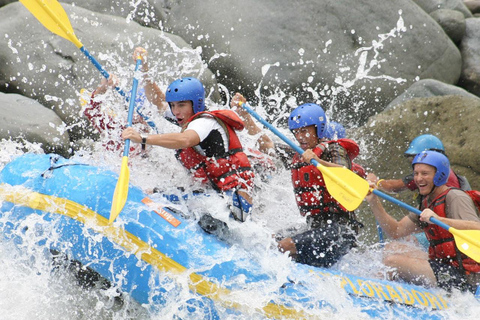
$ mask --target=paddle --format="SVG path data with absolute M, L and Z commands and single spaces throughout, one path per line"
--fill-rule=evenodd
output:
M 360 205 L 368 191 L 372 190 L 373 193 L 420 216 L 421 211 L 386 194 L 376 189 L 370 189 L 368 182 L 356 174 L 346 168 L 328 167 L 324 167 L 312 159 L 312 163 L 322 172 L 327 189 L 334 198 L 348 210 L 353 211 Z M 451 233 L 454 237 L 456 244 L 460 251 L 476 261 L 480 263 L 480 230 L 458 230 L 444 223 L 431 216 L 430 221 Z M 261 117 L 252 109 L 246 104 L 240 104 L 243 108 L 300 154 L 304 153 L 302 149 L 296 145 L 270 124 Z
M 63 8 L 58 1 L 54 0 L 19 0 L 37 19 L 41 23 L 50 31 L 68 40 L 77 46 L 101 73 L 107 79 L 111 76 L 89 52 L 78 39 L 75 35 L 68 17 Z M 123 96 L 127 95 L 118 87 L 114 88 Z
M 109 221 L 111 223 L 113 222 L 122 210 L 126 202 L 128 194 L 129 177 L 130 175 L 128 165 L 128 156 L 130 148 L 130 139 L 126 139 L 125 142 L 124 151 L 122 159 L 121 169 L 118 181 L 114 192 L 110 214 Z M 131 96 L 129 105 L 129 109 L 127 121 L 127 127 L 130 127 L 132 124 L 133 114 L 135 106 L 135 101 L 137 90 L 138 84 L 138 80 L 135 75 L 133 79 L 133 83 Z M 142 61 L 140 57 L 137 57 L 135 71 L 136 73 Z
M 62 37 L 76 45 L 102 74 L 107 79 L 109 79 L 110 75 L 104 68 L 89 52 L 78 39 L 74 33 L 72 26 L 66 13 L 58 1 L 54 0 L 19 0 L 34 16 L 43 25 L 52 32 Z M 157 129 L 153 122 L 137 108 L 137 111 L 152 128 Z M 126 98 L 129 103 L 129 99 L 123 90 L 117 86 L 115 86 L 116 91 Z
M 368 182 L 350 170 L 344 167 L 327 167 L 320 164 L 315 159 L 311 159 L 311 163 L 316 166 L 323 176 L 327 190 L 338 202 L 348 210 L 352 211 L 360 205 L 368 192 L 369 187 Z M 302 155 L 305 151 L 303 150 L 255 112 L 247 104 L 243 103 L 241 107 L 251 114 L 255 118 L 285 142 L 297 152 Z
M 452 227 L 431 216 L 430 221 L 440 227 L 450 232 L 454 236 L 455 242 L 459 250 L 474 260 L 480 263 L 480 230 L 459 230 Z M 382 192 L 377 189 L 373 189 L 373 193 L 401 207 L 418 215 L 422 214 L 420 210 L 396 199 Z

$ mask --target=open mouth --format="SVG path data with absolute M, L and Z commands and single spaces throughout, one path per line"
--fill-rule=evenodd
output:
M 305 150 L 306 149 L 308 148 L 308 144 L 306 143 L 300 142 L 299 144 L 301 148 Z
M 417 186 L 420 192 L 424 190 L 428 187 L 428 184 L 426 183 L 417 183 Z

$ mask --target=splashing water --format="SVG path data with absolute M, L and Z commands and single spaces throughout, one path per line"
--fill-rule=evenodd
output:
M 373 80 L 382 79 L 389 82 L 401 84 L 406 82 L 406 79 L 385 74 L 381 64 L 388 63 L 388 57 L 383 57 L 381 51 L 389 40 L 396 37 L 401 37 L 403 33 L 407 32 L 402 15 L 401 9 L 395 26 L 390 31 L 378 35 L 376 40 L 372 40 L 370 44 L 359 48 L 353 54 L 357 62 L 356 72 L 352 72 L 352 67 L 343 65 L 341 61 L 338 66 L 338 70 L 333 84 L 323 84 L 321 82 L 315 86 L 308 86 L 304 89 L 310 94 L 312 98 L 310 102 L 321 104 L 325 109 L 327 116 L 339 121 L 347 127 L 355 127 L 358 125 L 354 119 L 341 112 L 342 108 L 340 98 L 341 95 L 352 96 L 351 90 L 354 85 L 360 81 L 366 79 Z M 262 91 L 262 80 L 254 92 L 260 102 L 266 100 L 273 103 L 267 106 L 270 114 L 266 115 L 266 119 L 272 122 L 283 123 L 282 119 L 286 119 L 291 111 L 298 105 L 296 97 L 285 93 L 277 88 L 274 93 L 269 96 L 265 97 Z M 362 97 L 357 97 L 354 109 L 352 110 L 352 114 L 357 112 L 366 105 Z M 280 66 L 279 62 L 272 64 L 267 64 L 262 67 L 262 73 L 263 79 L 267 73 L 271 68 Z M 311 61 L 303 61 L 304 49 L 299 49 L 299 60 L 294 64 L 301 65 L 311 63 Z M 326 41 L 322 52 L 327 54 L 333 41 L 330 39 Z M 306 78 L 306 83 L 311 83 L 317 74 L 313 73 L 307 80 Z M 359 43 L 363 43 L 364 39 L 358 38 Z M 348 55 L 345 60 L 350 60 Z M 377 88 L 378 93 L 382 88 Z M 350 31 L 354 34 L 355 30 Z
M 401 36 L 401 32 L 406 32 L 403 19 L 401 16 L 397 22 L 397 26 L 387 33 L 378 35 L 379 41 L 372 41 L 372 45 L 369 47 L 364 47 L 357 49 L 354 55 L 359 57 L 358 61 L 359 63 L 357 71 L 354 79 L 345 81 L 339 75 L 334 82 L 340 86 L 333 92 L 338 94 L 338 93 L 343 91 L 348 93 L 348 89 L 352 87 L 357 81 L 364 79 L 384 79 L 399 83 L 406 82 L 406 79 L 400 78 L 395 78 L 384 74 L 370 75 L 374 68 L 375 69 L 380 70 L 382 63 L 387 62 L 387 58 L 380 59 L 380 51 L 384 46 L 384 42 L 393 37 Z M 372 58 L 368 59 L 369 54 L 373 54 Z
M 84 288 L 78 285 L 78 280 L 68 268 L 58 268 L 52 260 L 52 254 L 36 246 L 36 242 L 48 226 L 33 217 L 25 222 L 30 233 L 24 239 L 22 250 L 8 242 L 0 242 L 0 265 L 2 272 L 0 276 L 0 307 L 3 319 L 169 319 L 176 317 L 195 320 L 195 315 L 179 311 L 194 295 L 188 290 L 187 279 L 178 279 L 185 282 L 179 289 L 166 279 L 161 282 L 164 287 L 173 289 L 167 301 L 160 310 L 139 305 L 126 295 L 121 296 L 114 288 Z M 257 189 L 254 197 L 255 211 L 251 221 L 232 225 L 234 245 L 245 247 L 254 258 L 258 260 L 265 273 L 278 275 L 278 282 L 247 286 L 244 279 L 229 279 L 245 286 L 245 290 L 239 293 L 238 300 L 254 305 L 268 297 L 283 284 L 292 264 L 285 255 L 264 254 L 268 251 L 277 251 L 272 235 L 278 233 L 286 235 L 299 230 L 305 225 L 305 220 L 298 213 L 288 170 L 280 168 L 267 179 L 256 178 Z M 164 193 L 178 193 L 178 187 L 184 188 L 186 194 L 202 187 L 192 181 L 191 177 L 175 159 L 173 150 L 150 147 L 149 157 L 130 157 L 130 183 L 148 191 L 159 186 Z M 319 100 L 327 96 L 334 100 L 340 92 L 348 92 L 355 82 L 364 79 L 382 79 L 399 82 L 406 80 L 375 73 L 386 60 L 379 57 L 379 50 L 387 39 L 401 35 L 405 29 L 401 16 L 395 27 L 388 33 L 379 35 L 379 41 L 373 41 L 370 46 L 358 49 L 355 54 L 358 58 L 358 66 L 354 79 L 345 79 L 339 74 L 333 86 L 309 88 Z M 320 318 L 362 319 L 368 318 L 359 308 L 352 305 L 345 292 L 333 281 L 313 280 L 316 290 L 311 294 L 328 302 L 335 307 L 317 311 Z M 387 271 L 381 262 L 381 248 L 374 246 L 352 251 L 336 268 L 341 271 L 373 278 Z M 168 78 L 189 74 L 200 76 L 206 71 L 206 65 L 199 65 L 183 53 L 191 49 L 179 48 L 165 37 L 177 57 L 184 57 L 178 64 L 166 66 L 160 61 L 151 61 L 150 76 L 165 90 Z M 103 144 L 108 137 L 101 137 L 99 141 L 92 142 L 73 156 L 79 161 L 119 172 L 121 164 L 121 152 L 105 151 Z M 207 211 L 217 218 L 228 220 L 227 202 L 216 193 L 207 191 L 207 196 L 199 197 L 173 205 L 177 209 L 195 216 Z M 261 115 L 278 127 L 280 122 L 296 104 L 296 98 L 278 90 L 267 98 L 270 107 L 279 110 L 279 116 L 268 115 L 262 105 L 257 109 Z M 480 310 L 471 296 L 455 293 L 451 297 L 454 305 L 447 315 L 454 319 L 475 319 Z M 0 146 L 0 169 L 14 158 L 26 152 L 43 153 L 39 144 L 21 144 L 3 140 Z M 113 66 L 122 88 L 129 88 L 133 65 L 124 58 L 112 53 L 103 53 L 98 57 Z M 102 98 L 104 111 L 126 116 L 126 102 L 117 93 L 109 91 Z M 159 133 L 179 131 L 177 127 L 171 124 L 158 114 L 153 106 L 146 106 L 148 114 L 157 125 Z M 245 148 L 255 148 L 256 139 L 241 131 L 240 136 Z M 225 108 L 229 101 L 228 90 L 220 84 L 227 97 L 227 102 L 223 105 L 207 101 L 215 109 Z M 234 315 L 224 312 L 221 319 L 244 319 L 244 315 Z M 261 72 L 264 77 L 271 68 L 279 66 L 279 62 L 263 66 Z M 130 53 L 138 41 L 134 39 L 123 52 Z M 262 86 L 261 81 L 255 93 L 260 99 Z M 150 53 L 162 54 L 160 49 L 149 48 Z M 284 134 L 293 138 L 288 130 L 280 128 Z M 330 40 L 325 43 L 324 53 L 331 44 Z M 117 128 L 110 136 L 121 135 Z M 231 258 L 232 251 L 226 253 L 225 259 Z M 253 319 L 262 319 L 257 315 L 248 315 Z M 17 50 L 8 42 L 13 53 Z M 131 3 L 135 8 L 141 1 Z M 334 113 L 334 106 L 328 113 Z M 201 52 L 194 50 L 199 57 Z M 56 239 L 43 239 L 48 242 Z M 142 36 L 134 35 L 132 39 Z M 63 127 L 58 130 L 68 130 Z

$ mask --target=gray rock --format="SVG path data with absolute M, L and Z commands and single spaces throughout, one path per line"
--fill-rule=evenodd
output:
M 480 34 L 480 20 L 476 18 L 471 18 L 466 20 L 466 32 L 461 44 L 460 48 L 463 60 L 462 72 L 460 80 L 458 84 L 470 92 L 480 97 L 480 58 L 479 54 L 480 50 L 480 39 L 478 35 Z
M 458 11 L 463 14 L 466 19 L 472 17 L 472 13 L 463 2 L 462 0 L 413 0 L 416 4 L 422 8 L 425 12 L 430 13 L 436 10 L 441 9 L 448 9 Z
M 440 9 L 434 11 L 430 13 L 431 17 L 441 26 L 447 35 L 451 38 L 454 43 L 459 44 L 464 36 L 466 27 L 466 23 L 464 15 L 460 12 L 452 10 L 446 9 Z
M 95 88 L 102 78 L 99 72 L 73 43 L 47 30 L 18 2 L 0 8 L 0 28 L 3 32 L 0 42 L 0 91 L 18 93 L 37 100 L 42 104 L 52 109 L 69 127 L 70 137 L 75 140 L 88 136 L 88 131 L 82 130 L 88 122 L 81 122 L 81 109 L 79 101 L 79 89 L 84 88 Z M 218 97 L 218 92 L 211 89 L 217 86 L 213 75 L 201 60 L 199 53 L 191 48 L 181 38 L 154 29 L 143 27 L 134 22 L 126 22 L 125 19 L 91 12 L 85 9 L 63 4 L 76 35 L 83 45 L 104 67 L 109 72 L 118 75 L 121 80 L 120 86 L 126 93 L 131 89 L 134 64 L 132 53 L 136 45 L 148 48 L 152 76 L 164 88 L 173 80 L 183 76 L 196 76 L 203 81 L 211 97 Z
M 474 14 L 480 13 L 480 0 L 465 0 L 463 1 L 466 7 Z
M 0 7 L 4 6 L 10 3 L 18 1 L 19 0 L 0 0 Z
M 22 142 L 26 141 L 34 143 L 40 143 L 43 150 L 47 153 L 53 152 L 65 156 L 69 156 L 69 136 L 64 122 L 51 110 L 45 107 L 36 101 L 17 94 L 10 94 L 0 93 L 0 138 L 4 139 Z
M 165 25 L 171 32 L 179 35 L 194 46 L 201 46 L 204 59 L 217 74 L 217 79 L 233 91 L 238 90 L 247 95 L 249 99 L 262 98 L 276 100 L 277 104 L 270 112 L 271 121 L 277 118 L 280 107 L 286 105 L 292 107 L 301 102 L 319 102 L 330 112 L 342 114 L 349 121 L 364 121 L 373 114 L 384 109 L 386 105 L 418 79 L 429 78 L 452 84 L 458 81 L 461 68 L 461 57 L 458 49 L 436 22 L 416 5 L 408 0 L 391 1 L 371 0 L 327 0 L 323 1 L 307 0 L 300 5 L 292 5 L 291 1 L 283 0 L 243 1 L 183 0 L 172 1 Z
M 154 1 L 150 0 L 137 1 L 125 0 L 62 0 L 61 3 L 66 3 L 84 8 L 94 12 L 122 17 L 131 20 L 135 21 L 141 25 L 159 29 L 159 22 L 162 21 L 165 14 L 163 8 L 165 0 L 158 0 Z
M 454 170 L 458 173 L 467 177 L 473 189 L 480 190 L 480 157 L 478 157 L 478 133 L 480 114 L 480 99 L 456 95 L 413 99 L 370 118 L 364 126 L 356 130 L 353 136 L 357 141 L 361 141 L 362 148 L 361 152 L 363 159 L 359 159 L 373 172 L 383 178 L 400 178 L 411 172 L 410 163 L 402 156 L 412 139 L 421 134 L 434 134 L 442 140 L 448 157 Z M 411 193 L 409 197 L 411 202 Z
M 436 80 L 430 79 L 425 79 L 417 82 L 410 86 L 406 91 L 396 98 L 387 106 L 385 110 L 388 110 L 396 106 L 414 98 L 422 98 L 439 96 L 452 95 L 459 95 L 467 97 L 474 99 L 478 97 L 457 86 L 446 84 Z

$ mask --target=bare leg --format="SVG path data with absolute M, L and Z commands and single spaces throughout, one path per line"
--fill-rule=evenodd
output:
M 394 242 L 387 243 L 384 248 L 385 255 L 388 256 L 397 254 L 404 255 L 409 257 L 427 260 L 428 258 L 428 253 L 420 248 L 418 241 L 413 242 L 407 241 L 392 241 Z
M 431 286 L 436 286 L 437 284 L 436 278 L 430 265 L 427 259 L 412 257 L 402 254 L 393 254 L 384 258 L 385 265 L 396 269 L 388 274 L 391 281 L 397 276 L 401 279 L 407 282 L 415 284 Z

